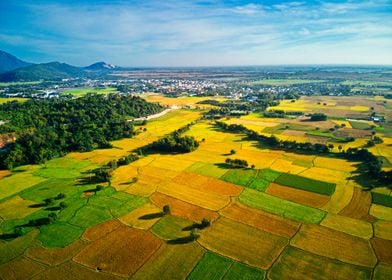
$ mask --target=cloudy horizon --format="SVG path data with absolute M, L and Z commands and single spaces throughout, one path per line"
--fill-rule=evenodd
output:
M 122 66 L 206 66 L 340 64 L 392 65 L 392 0 L 370 1 L 209 1 L 107 1 L 103 0 L 93 1 L 55 1 L 41 0 L 35 1 L 5 0 L 0 2 L 0 49 L 11 53 L 24 60 L 36 63 L 40 62 L 59 61 L 79 66 L 85 66 L 97 61 L 104 61 Z

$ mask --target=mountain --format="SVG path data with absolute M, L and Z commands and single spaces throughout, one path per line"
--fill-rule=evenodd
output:
M 1 73 L 14 70 L 20 68 L 25 67 L 30 65 L 32 64 L 21 60 L 14 56 L 6 52 L 0 50 L 0 73 Z
M 82 77 L 86 75 L 86 72 L 81 68 L 58 62 L 49 62 L 51 63 L 36 64 L 21 68 L 20 68 L 0 74 L 0 82 L 21 81 L 26 81 L 49 80 L 58 80 L 66 78 L 71 78 Z
M 85 70 L 94 71 L 102 71 L 113 70 L 117 68 L 119 68 L 118 67 L 112 64 L 110 64 L 103 62 L 97 62 L 93 64 L 84 68 Z

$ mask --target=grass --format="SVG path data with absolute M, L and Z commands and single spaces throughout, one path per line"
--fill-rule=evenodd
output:
M 263 193 L 259 192 L 249 189 L 245 189 L 240 196 L 240 201 L 249 206 L 259 209 L 284 217 L 302 222 L 318 224 L 322 221 L 326 213 L 324 211 L 288 201 Z
M 233 262 L 229 259 L 209 252 L 207 252 L 200 261 L 196 267 L 188 277 L 187 280 L 200 279 L 204 279 L 215 280 L 222 279 L 229 270 Z
M 266 79 L 262 80 L 258 80 L 250 83 L 253 85 L 271 85 L 275 86 L 288 85 L 307 84 L 312 83 L 322 83 L 326 81 L 322 80 L 301 79 Z
M 286 173 L 282 173 L 275 181 L 276 183 L 287 186 L 303 190 L 326 195 L 331 195 L 333 194 L 335 190 L 336 184 L 330 183 L 325 182 L 317 180 L 307 178 L 296 175 Z
M 50 225 L 40 227 L 40 234 L 37 239 L 40 240 L 45 247 L 64 247 L 80 238 L 83 232 L 83 229 L 66 223 L 57 222 Z
M 270 169 L 263 169 L 258 171 L 257 176 L 252 180 L 250 182 L 247 186 L 247 187 L 260 191 L 265 191 L 269 184 L 275 180 L 275 179 L 281 175 L 281 173 Z
M 372 192 L 372 201 L 375 205 L 376 204 L 384 206 L 391 208 L 392 208 L 392 196 L 387 195 L 379 193 Z
M 228 171 L 216 165 L 208 163 L 197 162 L 192 165 L 188 167 L 185 171 L 192 172 L 202 175 L 216 178 L 220 178 Z
M 221 178 L 222 180 L 235 184 L 243 186 L 247 186 L 254 177 L 255 179 L 257 171 L 252 169 L 234 169 L 227 171 Z

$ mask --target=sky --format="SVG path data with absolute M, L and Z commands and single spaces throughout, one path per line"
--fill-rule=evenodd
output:
M 78 66 L 84 66 L 100 61 L 128 67 L 149 66 L 216 66 L 261 65 L 324 64 L 361 64 L 392 65 L 392 0 L 346 1 L 271 1 L 209 0 L 96 0 L 92 1 L 84 0 L 0 0 L 0 49 L 10 53 L 26 61 L 37 63 L 53 61 L 59 61 Z

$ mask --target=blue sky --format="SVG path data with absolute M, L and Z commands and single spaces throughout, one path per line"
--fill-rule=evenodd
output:
M 96 0 L 92 1 L 82 0 L 55 1 L 43 0 L 0 0 L 0 49 L 11 53 L 25 60 L 33 62 L 46 62 L 56 60 L 80 66 L 87 65 L 101 60 L 123 66 L 193 66 L 228 65 L 315 64 L 392 64 L 392 0 L 348 1 L 286 1 L 194 0 L 181 1 L 167 0 L 113 0 Z

